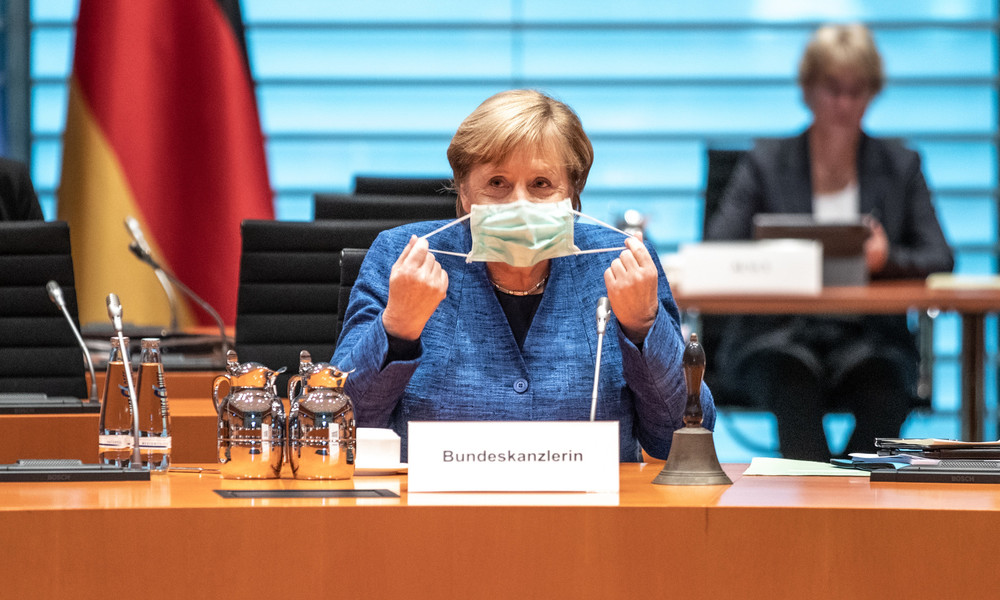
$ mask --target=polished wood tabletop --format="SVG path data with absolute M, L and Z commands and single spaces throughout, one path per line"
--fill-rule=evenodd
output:
M 985 405 L 986 368 L 985 319 L 987 314 L 1000 311 L 1000 289 L 945 289 L 928 287 L 923 280 L 897 280 L 893 281 L 875 281 L 865 286 L 824 287 L 818 295 L 731 294 L 686 295 L 681 287 L 673 291 L 678 307 L 690 314 L 901 314 L 913 309 L 951 311 L 961 316 L 961 396 L 960 415 L 962 440 L 980 441 L 984 439 L 986 410 Z
M 1000 311 L 1000 289 L 946 289 L 928 288 L 922 280 L 899 280 L 895 281 L 875 281 L 865 286 L 846 286 L 824 287 L 818 295 L 731 294 L 692 295 L 683 293 L 683 287 L 673 290 L 676 302 L 682 310 L 693 310 L 707 314 L 897 314 L 912 309 L 926 309 L 931 308 L 968 314 L 983 314 Z
M 744 465 L 725 465 L 734 482 L 731 486 L 658 486 L 651 483 L 663 463 L 622 464 L 619 494 L 407 494 L 405 475 L 362 477 L 340 482 L 222 480 L 215 474 L 169 473 L 145 482 L 0 484 L 0 521 L 4 559 L 0 564 L 6 598 L 119 597 L 168 598 L 260 597 L 429 598 L 995 598 L 1000 580 L 995 564 L 1000 542 L 1000 489 L 989 485 L 873 483 L 864 477 L 741 477 Z M 214 490 L 346 489 L 385 489 L 399 497 L 226 499 Z

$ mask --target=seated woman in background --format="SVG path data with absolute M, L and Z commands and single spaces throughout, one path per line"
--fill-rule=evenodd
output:
M 462 122 L 447 151 L 456 186 L 458 220 L 416 223 L 383 232 L 369 250 L 351 294 L 343 329 L 332 361 L 344 370 L 354 369 L 344 388 L 355 402 L 358 426 L 393 427 L 403 439 L 403 460 L 406 456 L 407 423 L 411 420 L 588 420 L 597 344 L 596 309 L 600 297 L 607 296 L 613 312 L 603 347 L 597 419 L 620 421 L 620 461 L 640 461 L 640 446 L 653 456 L 667 458 L 674 429 L 681 428 L 686 396 L 681 360 L 684 347 L 677 310 L 654 248 L 605 225 L 577 223 L 580 199 L 593 159 L 593 149 L 576 114 L 566 105 L 538 92 L 516 89 L 489 98 Z M 711 394 L 702 388 L 704 424 L 711 429 L 715 415 Z
M 939 226 L 918 155 L 896 141 L 871 137 L 862 130 L 862 116 L 884 83 L 882 61 L 869 31 L 863 25 L 837 25 L 821 27 L 810 40 L 800 65 L 799 80 L 805 102 L 814 117 L 809 129 L 795 138 L 760 140 L 735 170 L 716 213 L 708 225 L 707 239 L 750 239 L 753 216 L 758 213 L 812 213 L 817 220 L 837 221 L 866 215 L 870 233 L 863 250 L 871 278 L 918 278 L 953 268 L 953 256 Z M 845 452 L 872 452 L 874 437 L 898 437 L 916 390 L 919 354 L 904 316 L 813 317 L 811 316 L 735 317 L 716 355 L 719 374 L 729 384 L 745 390 L 777 416 L 780 450 L 785 457 L 826 461 L 831 456 L 822 425 L 823 413 L 833 407 L 847 405 L 855 415 L 856 425 Z

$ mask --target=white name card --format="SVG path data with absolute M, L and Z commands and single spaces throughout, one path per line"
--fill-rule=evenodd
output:
M 822 291 L 823 261 L 822 243 L 814 240 L 783 239 L 736 242 L 708 242 L 682 245 L 679 252 L 682 274 L 680 289 L 684 294 L 782 294 L 817 295 Z
M 615 421 L 573 421 L 537 422 L 409 422 L 408 427 L 408 492 L 619 492 L 619 423 Z

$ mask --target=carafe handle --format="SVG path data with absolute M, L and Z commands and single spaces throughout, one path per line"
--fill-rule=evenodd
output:
M 302 377 L 299 375 L 294 375 L 289 378 L 288 385 L 288 396 L 289 402 L 294 402 L 298 394 L 295 394 L 294 392 L 297 386 L 299 389 L 299 393 L 301 393 L 302 383 Z
M 220 406 L 219 395 L 219 386 L 224 382 L 228 384 L 231 390 L 232 384 L 231 375 L 225 374 L 216 377 L 213 382 L 213 387 L 212 398 L 217 414 Z

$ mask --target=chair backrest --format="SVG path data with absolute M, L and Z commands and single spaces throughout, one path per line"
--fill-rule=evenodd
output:
M 299 352 L 306 348 L 318 361 L 331 357 L 339 333 L 338 314 L 340 291 L 340 252 L 344 247 L 368 248 L 380 231 L 404 224 L 404 220 L 372 220 L 293 222 L 247 220 L 241 226 L 242 240 L 236 326 L 236 348 L 241 362 L 256 361 L 275 369 L 285 366 L 290 370 L 278 378 L 279 393 L 285 394 L 288 376 L 297 369 Z
M 360 175 L 354 177 L 354 194 L 381 194 L 385 195 L 448 196 L 454 199 L 455 193 L 449 189 L 453 180 L 449 177 L 413 177 L 391 176 L 366 176 Z
M 356 280 L 365 257 L 367 253 L 367 249 L 355 248 L 346 248 L 341 251 L 340 262 L 340 285 L 338 317 L 338 331 L 342 331 L 346 311 L 349 301 L 351 290 Z
M 314 220 L 341 219 L 353 220 L 360 219 L 390 219 L 423 220 L 452 219 L 456 217 L 455 196 L 423 196 L 372 194 L 364 195 L 325 193 L 319 193 L 314 196 Z
M 68 310 L 75 324 L 79 327 L 76 295 L 68 225 L 64 222 L 22 221 L 18 222 L 0 222 L 0 392 L 15 393 L 43 393 L 53 396 L 88 397 L 85 362 L 76 338 L 61 312 L 48 297 L 46 283 L 52 279 L 61 286 Z
M 706 182 L 704 202 L 703 238 L 707 232 L 707 225 L 719 207 L 725 189 L 739 161 L 747 154 L 747 150 L 725 149 L 708 149 L 707 154 L 708 161 L 707 165 Z
M 699 320 L 699 339 L 706 353 L 706 364 L 705 381 L 712 391 L 715 403 L 720 406 L 752 406 L 751 399 L 739 390 L 727 385 L 717 374 L 715 356 L 715 352 L 718 348 L 731 319 L 728 315 L 700 315 Z M 707 232 L 707 225 L 719 208 L 724 191 L 739 161 L 748 153 L 744 150 L 726 149 L 709 149 L 707 154 L 708 162 L 704 204 L 703 239 Z

